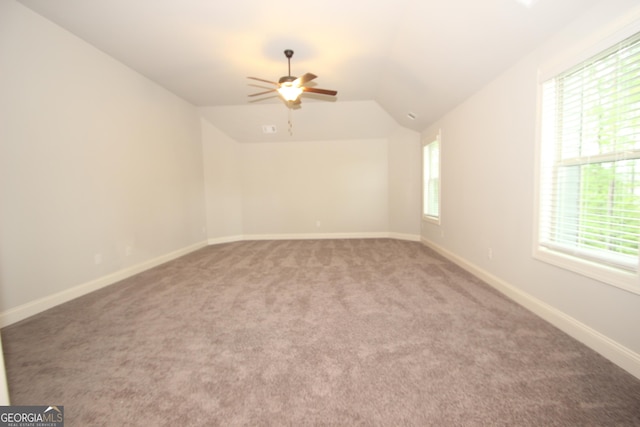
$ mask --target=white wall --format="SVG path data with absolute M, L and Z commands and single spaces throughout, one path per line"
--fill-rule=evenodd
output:
M 432 244 L 493 281 L 511 286 L 512 294 L 521 297 L 520 302 L 529 301 L 563 328 L 622 364 L 640 377 L 640 337 L 636 325 L 640 324 L 640 296 L 563 270 L 533 259 L 534 170 L 537 99 L 537 74 L 539 68 L 580 51 L 605 36 L 619 22 L 627 22 L 632 15 L 640 18 L 635 1 L 620 0 L 603 3 L 597 8 L 588 11 L 562 32 L 535 51 L 425 131 L 425 135 L 442 128 L 442 226 L 424 223 L 423 237 Z M 493 254 L 492 260 L 487 256 L 490 247 Z
M 411 130 L 399 126 L 390 136 L 388 143 L 389 194 L 388 198 L 389 208 L 389 231 L 394 235 L 411 239 L 420 234 L 421 206 L 422 151 L 421 147 L 420 134 Z
M 238 143 L 219 130 L 208 121 L 209 109 L 200 109 L 204 111 L 202 120 L 209 242 L 214 243 L 247 238 L 295 238 L 389 236 L 411 239 L 418 239 L 420 227 L 420 133 L 396 125 L 387 139 L 377 138 L 311 141 L 294 140 L 282 142 Z M 239 106 L 233 106 L 233 111 L 242 116 Z
M 349 234 L 385 233 L 389 231 L 387 141 L 383 139 L 317 141 L 266 143 L 239 143 L 242 180 L 243 231 L 246 236 L 257 236 L 297 235 L 338 233 Z
M 206 120 L 202 118 L 202 138 L 206 195 L 207 228 L 209 241 L 213 243 L 220 241 L 239 239 L 243 232 L 242 197 L 242 179 L 239 154 L 239 147 L 237 143 L 219 130 Z
M 108 275 L 150 262 L 205 241 L 204 186 L 199 117 L 195 108 L 72 35 L 13 1 L 2 1 L 0 5 L 0 197 L 0 312 L 4 313 L 65 292 L 70 298 L 69 290 Z M 102 256 L 101 264 L 94 263 L 96 253 Z
M 197 109 L 16 2 L 0 2 L 0 121 L 1 232 L 0 237 L 0 324 L 10 323 L 160 263 L 204 244 L 249 237 L 384 236 L 393 234 L 411 238 L 418 236 L 419 178 L 418 134 L 382 121 L 393 132 L 388 139 L 368 137 L 335 141 L 296 141 L 268 144 L 238 144 L 201 117 Z
M 2 341 L 0 337 L 0 406 L 6 406 L 10 405 L 10 399 L 8 389 L 6 374 L 2 346 Z

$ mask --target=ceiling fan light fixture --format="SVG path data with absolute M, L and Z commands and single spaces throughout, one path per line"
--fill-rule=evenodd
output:
M 293 55 L 293 51 L 289 49 L 284 51 L 288 61 L 288 75 L 281 77 L 277 83 L 267 80 L 255 77 L 248 77 L 249 79 L 256 80 L 260 82 L 272 84 L 274 87 L 269 90 L 249 95 L 250 97 L 263 95 L 277 91 L 282 98 L 289 103 L 293 102 L 298 107 L 300 103 L 300 95 L 304 92 L 333 96 L 337 96 L 337 91 L 305 86 L 317 77 L 314 73 L 306 73 L 298 78 L 291 75 L 291 67 L 290 60 Z M 289 105 L 290 109 L 293 106 Z
M 287 101 L 295 101 L 300 96 L 303 91 L 302 87 L 294 86 L 291 82 L 287 82 L 282 84 L 278 91 L 283 98 Z

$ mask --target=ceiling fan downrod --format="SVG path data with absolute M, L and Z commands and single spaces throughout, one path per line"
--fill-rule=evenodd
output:
M 294 51 L 290 49 L 286 49 L 284 52 L 284 53 L 288 60 L 288 76 L 291 76 L 290 65 L 290 60 L 294 53 Z
M 306 73 L 299 78 L 295 77 L 291 75 L 291 58 L 295 52 L 291 49 L 287 49 L 283 51 L 288 61 L 288 75 L 279 78 L 278 83 L 255 77 L 249 77 L 247 78 L 274 85 L 272 89 L 254 94 L 248 96 L 257 96 L 278 91 L 282 98 L 286 101 L 296 106 L 300 104 L 299 96 L 304 92 L 333 96 L 337 95 L 337 91 L 333 90 L 322 89 L 314 87 L 306 86 L 307 83 L 315 79 L 317 76 L 311 73 Z

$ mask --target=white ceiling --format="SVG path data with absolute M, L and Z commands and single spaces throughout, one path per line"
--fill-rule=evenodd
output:
M 256 101 L 249 94 L 261 91 L 247 75 L 274 81 L 287 74 L 287 63 L 283 51 L 288 48 L 295 50 L 291 65 L 292 74 L 298 76 L 310 71 L 317 75 L 316 87 L 338 90 L 337 99 L 303 94 L 302 109 L 293 111 L 294 120 L 311 124 L 309 109 L 322 116 L 323 138 L 343 138 L 354 133 L 365 137 L 376 129 L 387 129 L 387 123 L 381 124 L 377 121 L 387 113 L 399 124 L 419 132 L 485 84 L 588 7 L 602 0 L 536 0 L 531 8 L 523 5 L 524 0 L 326 0 L 318 2 L 271 0 L 116 0 L 98 1 L 76 0 L 18 0 L 23 4 L 197 106 L 215 125 L 238 141 L 269 140 L 270 136 L 262 134 L 261 125 L 279 121 L 286 127 L 288 113 L 283 103 L 274 97 Z M 373 114 L 366 121 L 351 113 L 357 105 Z M 415 113 L 415 121 L 407 117 L 409 112 Z M 345 114 L 354 119 L 345 121 Z M 295 124 L 303 133 L 305 128 Z

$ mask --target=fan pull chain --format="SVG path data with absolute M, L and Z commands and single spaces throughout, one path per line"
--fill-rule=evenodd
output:
M 293 136 L 293 132 L 292 127 L 293 129 L 292 116 L 292 109 L 290 108 L 288 108 L 288 129 L 290 136 Z

